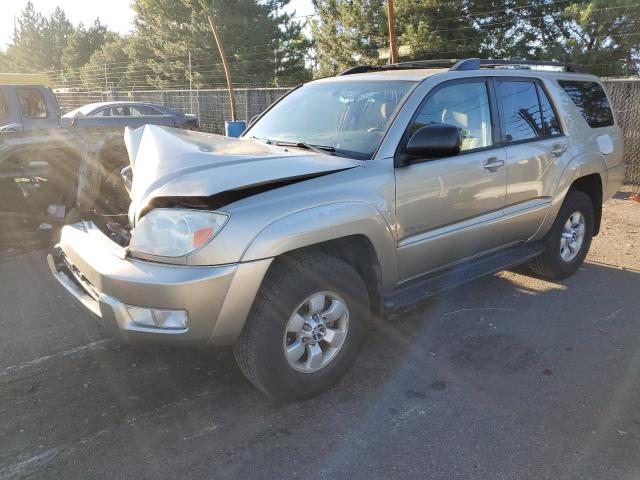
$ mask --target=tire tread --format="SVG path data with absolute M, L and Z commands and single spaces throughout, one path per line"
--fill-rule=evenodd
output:
M 260 374 L 258 366 L 265 360 L 257 357 L 257 352 L 255 346 L 260 341 L 258 328 L 253 327 L 255 323 L 267 317 L 269 304 L 274 298 L 286 291 L 286 286 L 312 271 L 324 270 L 328 268 L 338 272 L 345 268 L 353 269 L 350 265 L 336 257 L 321 253 L 321 252 L 288 255 L 285 260 L 277 259 L 265 278 L 240 336 L 233 347 L 234 356 L 238 366 L 247 379 L 256 387 L 266 394 L 274 398 L 283 399 L 284 395 L 277 395 L 276 387 Z
M 579 204 L 590 205 L 585 213 L 588 218 L 589 226 L 593 227 L 593 208 L 590 197 L 583 192 L 578 190 L 570 190 L 567 194 L 552 227 L 542 241 L 546 248 L 545 252 L 529 261 L 528 268 L 537 275 L 546 278 L 555 280 L 564 278 L 574 273 L 570 268 L 568 273 L 562 270 L 556 247 L 556 238 L 565 221 L 565 217 L 572 213 L 570 210 L 575 210 Z M 593 230 L 586 232 L 585 243 L 583 246 L 584 251 L 579 254 L 580 260 L 574 264 L 576 270 L 583 261 L 590 247 Z

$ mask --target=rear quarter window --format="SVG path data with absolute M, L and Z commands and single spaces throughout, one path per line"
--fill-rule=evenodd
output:
M 614 119 L 609 102 L 601 85 L 597 82 L 573 81 L 560 80 L 559 84 L 569 96 L 591 128 L 596 128 L 610 126 L 614 125 Z
M 1 91 L 0 93 L 0 123 L 7 121 L 9 117 L 9 113 L 8 106 L 5 99 Z

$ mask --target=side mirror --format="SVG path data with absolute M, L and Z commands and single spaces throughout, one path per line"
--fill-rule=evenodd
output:
M 406 148 L 406 154 L 412 157 L 416 157 L 421 159 L 428 158 L 437 158 L 457 155 L 461 151 L 462 140 L 461 129 L 456 126 L 448 124 L 431 124 L 420 128 L 410 138 Z M 411 160 L 407 159 L 409 164 Z

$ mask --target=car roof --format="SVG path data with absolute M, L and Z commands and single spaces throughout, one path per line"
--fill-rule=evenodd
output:
M 84 107 L 99 108 L 111 106 L 124 105 L 135 105 L 148 106 L 160 108 L 165 108 L 164 106 L 146 102 L 130 101 L 109 101 L 105 102 L 98 102 L 84 105 Z
M 375 81 L 395 80 L 404 81 L 420 81 L 426 78 L 439 73 L 447 72 L 449 70 L 445 68 L 433 68 L 429 69 L 408 69 L 386 70 L 362 73 L 358 73 L 346 75 L 341 75 L 333 77 L 328 77 L 323 79 L 317 80 L 318 82 L 329 81 L 352 81 L 350 80 L 359 81 L 368 80 Z
M 87 104 L 65 113 L 64 117 L 69 117 L 74 115 L 78 112 L 80 112 L 84 115 L 89 115 L 102 108 L 111 107 L 121 105 L 134 105 L 151 107 L 156 109 L 167 115 L 171 112 L 171 114 L 179 114 L 179 113 L 168 107 L 161 105 L 145 102 L 131 101 L 110 101 L 106 102 L 99 102 Z
M 473 77 L 506 76 L 557 79 L 569 79 L 599 81 L 598 77 L 588 73 L 568 72 L 556 69 L 544 68 L 516 68 L 506 67 L 504 68 L 485 68 L 470 70 L 455 71 L 448 68 L 404 68 L 374 71 L 335 76 L 317 80 L 313 83 L 321 82 L 378 81 L 408 81 L 419 82 L 435 75 L 443 75 L 450 74 L 455 78 Z

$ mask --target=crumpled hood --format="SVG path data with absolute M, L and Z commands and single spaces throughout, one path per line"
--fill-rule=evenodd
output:
M 249 139 L 239 139 L 204 133 L 152 125 L 146 125 L 135 130 L 126 128 L 124 140 L 128 151 L 133 172 L 131 191 L 132 202 L 129 215 L 131 220 L 137 219 L 140 210 L 154 198 L 163 197 L 209 197 L 219 193 L 272 183 L 295 178 L 324 174 L 356 167 L 362 165 L 363 161 L 304 151 L 297 148 L 284 148 Z

